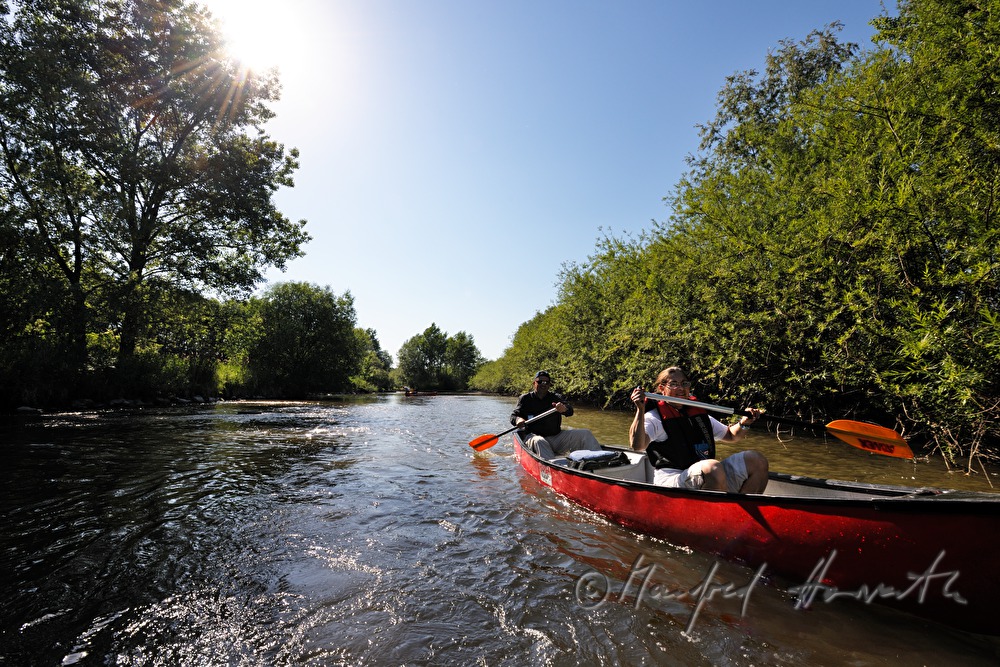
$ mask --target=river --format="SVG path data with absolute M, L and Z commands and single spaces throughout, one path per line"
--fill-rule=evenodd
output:
M 1000 644 L 874 605 L 840 600 L 804 611 L 795 609 L 793 596 L 774 583 L 757 585 L 746 599 L 716 599 L 696 610 L 694 601 L 682 596 L 591 605 L 579 595 L 579 582 L 599 579 L 620 587 L 639 557 L 684 591 L 707 579 L 748 585 L 754 571 L 632 532 L 570 504 L 520 471 L 508 439 L 478 455 L 467 444 L 474 436 L 506 430 L 513 399 L 485 396 L 404 397 L 398 394 L 328 402 L 230 402 L 198 407 L 46 416 L 43 422 L 2 430 L 0 546 L 3 595 L 0 601 L 0 665 L 789 665 L 997 665 Z M 836 440 L 776 438 L 753 430 L 748 444 L 767 453 L 773 470 L 872 482 L 992 490 L 986 479 L 946 473 L 940 463 L 916 463 L 866 454 Z M 630 414 L 579 408 L 565 425 L 591 428 L 605 443 L 624 444 Z

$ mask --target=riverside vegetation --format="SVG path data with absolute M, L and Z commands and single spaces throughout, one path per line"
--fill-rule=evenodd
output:
M 1000 191 L 1000 2 L 911 1 L 899 3 L 897 16 L 875 18 L 874 46 L 866 50 L 836 41 L 837 25 L 813 33 L 801 42 L 784 41 L 767 58 L 763 72 L 746 71 L 729 77 L 719 94 L 716 117 L 702 126 L 700 152 L 689 157 L 689 171 L 667 199 L 673 215 L 639 238 L 603 238 L 587 262 L 563 266 L 557 303 L 518 328 L 506 356 L 484 367 L 472 382 L 480 388 L 507 392 L 521 386 L 529 368 L 549 368 L 566 393 L 602 404 L 625 404 L 631 388 L 674 362 L 696 371 L 703 397 L 813 418 L 852 417 L 894 426 L 953 460 L 975 467 L 977 454 L 997 453 L 1000 442 L 1000 228 L 995 217 Z

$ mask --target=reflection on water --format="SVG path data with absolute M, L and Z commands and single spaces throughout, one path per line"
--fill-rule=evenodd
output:
M 661 590 L 690 591 L 711 572 L 717 582 L 747 583 L 753 571 L 625 530 L 569 503 L 521 472 L 512 457 L 509 437 L 478 455 L 466 443 L 477 435 L 505 430 L 513 399 L 471 396 L 385 397 L 309 403 L 232 403 L 186 410 L 149 410 L 133 414 L 65 415 L 3 434 L 5 465 L 0 472 L 0 550 L 5 594 L 0 605 L 0 664 L 230 665 L 535 664 L 826 665 L 995 664 L 997 644 L 879 608 L 837 603 L 797 612 L 780 582 L 761 581 L 742 616 L 740 599 L 716 600 L 700 611 L 691 634 L 685 634 L 695 603 L 681 595 L 639 599 L 624 588 L 635 562 L 653 564 Z M 913 464 L 865 454 L 837 441 L 785 442 L 755 433 L 751 444 L 767 453 L 775 470 L 868 481 L 945 486 L 976 478 L 945 477 L 931 464 Z M 630 414 L 579 409 L 567 426 L 590 427 L 605 441 L 623 444 Z M 576 591 L 590 579 L 607 587 L 601 605 L 587 605 Z
M 491 457 L 481 455 L 472 457 L 471 465 L 481 479 L 488 480 L 496 477 L 499 466 L 507 463 L 506 461 L 500 462 Z

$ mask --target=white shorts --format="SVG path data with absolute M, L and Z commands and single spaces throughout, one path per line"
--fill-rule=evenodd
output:
M 684 470 L 668 468 L 658 468 L 654 470 L 654 484 L 674 488 L 701 489 L 704 481 L 701 469 L 701 461 Z M 745 452 L 739 452 L 725 458 L 720 462 L 726 475 L 728 492 L 737 493 L 748 477 L 745 459 Z

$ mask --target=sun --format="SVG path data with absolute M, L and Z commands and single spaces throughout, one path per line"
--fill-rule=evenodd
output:
M 204 4 L 220 22 L 230 55 L 240 61 L 245 67 L 259 72 L 276 67 L 282 74 L 287 74 L 306 58 L 306 22 L 288 7 L 288 3 L 280 3 L 281 8 L 271 0 L 203 0 Z
M 229 56 L 248 70 L 265 76 L 272 69 L 277 71 L 280 99 L 284 109 L 294 109 L 298 115 L 311 108 L 323 108 L 328 123 L 334 113 L 340 119 L 355 118 L 367 98 L 362 92 L 368 80 L 365 69 L 372 53 L 371 46 L 364 38 L 364 17 L 340 3 L 322 0 L 197 0 L 200 5 L 208 10 L 218 24 Z

